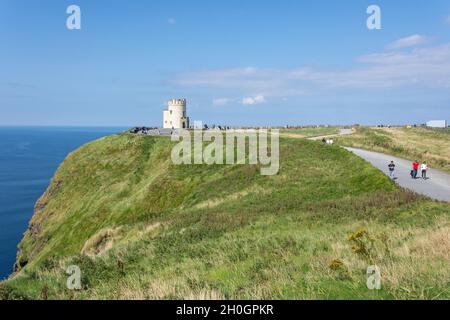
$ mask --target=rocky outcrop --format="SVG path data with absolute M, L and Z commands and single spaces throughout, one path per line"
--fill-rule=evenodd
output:
M 48 203 L 48 200 L 61 188 L 62 182 L 60 181 L 52 181 L 46 191 L 38 200 L 35 205 L 33 216 L 29 223 L 29 226 L 24 236 L 24 238 L 19 244 L 15 263 L 13 269 L 15 274 L 16 273 L 25 267 L 33 258 L 45 245 L 47 241 L 42 241 L 42 226 L 48 220 L 48 216 L 44 213 Z M 26 250 L 24 243 L 28 240 L 33 245 L 40 240 L 40 246 L 33 246 L 33 250 Z

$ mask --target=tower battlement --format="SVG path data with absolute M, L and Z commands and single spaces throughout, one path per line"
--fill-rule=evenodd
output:
M 186 99 L 172 99 L 168 101 L 168 105 L 169 107 L 172 106 L 179 106 L 186 107 Z

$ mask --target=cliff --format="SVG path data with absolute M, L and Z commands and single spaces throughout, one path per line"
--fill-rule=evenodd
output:
M 69 155 L 55 174 L 48 189 L 37 203 L 29 228 L 20 244 L 14 276 L 0 285 L 0 297 L 8 299 L 91 299 L 244 298 L 410 298 L 422 295 L 448 297 L 448 251 L 442 242 L 449 230 L 450 212 L 448 204 L 434 202 L 396 188 L 390 180 L 367 163 L 341 148 L 303 140 L 281 139 L 281 170 L 277 176 L 261 176 L 259 167 L 247 165 L 173 165 L 170 158 L 172 143 L 169 138 L 120 134 L 89 143 Z M 365 287 L 365 267 L 376 262 L 388 275 L 382 290 L 375 295 Z M 67 268 L 73 264 L 81 269 L 81 290 L 67 289 Z M 412 275 L 405 270 L 415 273 L 406 283 L 401 281 Z M 410 248 L 409 256 L 402 250 L 406 247 Z M 419 266 L 413 272 L 408 266 Z

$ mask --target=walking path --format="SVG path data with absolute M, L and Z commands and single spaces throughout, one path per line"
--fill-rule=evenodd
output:
M 427 174 L 429 179 L 425 180 L 420 178 L 416 179 L 412 179 L 410 175 L 412 167 L 412 161 L 403 159 L 389 155 L 360 149 L 344 147 L 349 151 L 369 162 L 375 167 L 379 169 L 384 173 L 389 176 L 388 165 L 391 161 L 394 161 L 396 165 L 395 173 L 396 177 L 395 181 L 399 186 L 429 197 L 436 200 L 450 202 L 450 174 L 441 171 L 436 169 L 429 169 Z M 349 135 L 353 133 L 353 129 L 341 129 L 338 135 L 333 135 L 309 138 L 309 140 L 320 140 L 345 135 Z M 418 176 L 421 176 L 420 171 Z
M 410 173 L 412 165 L 412 161 L 407 160 L 380 153 L 352 148 L 344 148 L 350 151 L 369 162 L 375 167 L 379 169 L 387 175 L 389 175 L 388 167 L 389 161 L 394 161 L 396 165 L 395 173 L 397 178 L 395 182 L 402 187 L 437 200 L 450 202 L 450 175 L 439 170 L 431 169 L 428 172 L 429 179 L 425 180 L 420 178 L 414 179 L 411 178 Z

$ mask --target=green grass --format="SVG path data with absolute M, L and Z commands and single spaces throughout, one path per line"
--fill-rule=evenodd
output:
M 338 134 L 341 128 L 342 127 L 306 127 L 304 128 L 300 128 L 284 129 L 279 132 L 283 135 L 296 135 L 301 136 L 307 138 L 322 136 L 333 135 Z
M 19 258 L 22 268 L 15 276 L 0 285 L 0 299 L 220 299 L 448 299 L 450 284 L 449 256 L 450 206 L 444 203 L 435 202 L 399 189 L 384 175 L 354 155 L 338 147 L 325 146 L 321 143 L 296 139 L 281 139 L 281 170 L 277 176 L 260 176 L 260 167 L 247 165 L 221 166 L 191 165 L 173 166 L 170 160 L 171 143 L 169 138 L 134 136 L 124 134 L 109 137 L 90 143 L 68 156 L 55 175 L 48 190 L 38 202 L 36 213 L 31 222 L 33 232 L 28 231 L 22 242 Z M 74 264 L 81 268 L 83 289 L 78 292 L 66 289 L 66 267 Z M 366 268 L 373 264 L 379 265 L 382 275 L 382 291 L 372 291 L 366 288 Z M 349 234 L 363 234 L 356 241 L 349 239 Z M 91 253 L 104 251 L 97 257 Z M 83 248 L 92 254 L 82 254 Z
M 382 152 L 408 159 L 410 160 L 427 161 L 430 166 L 439 169 L 450 172 L 450 128 L 446 129 L 412 128 L 369 128 L 359 127 L 353 135 L 343 136 L 336 139 L 336 142 L 341 145 L 360 148 Z

